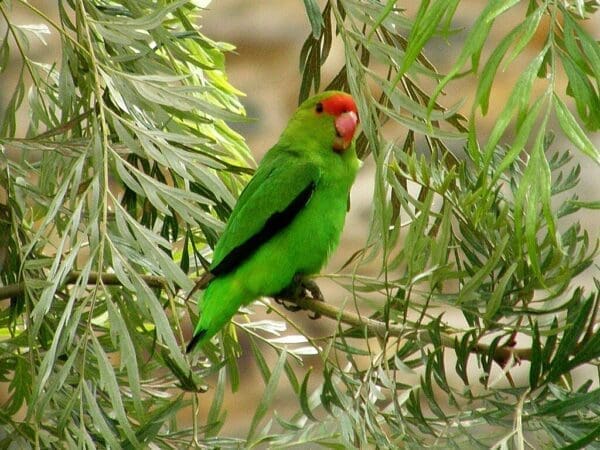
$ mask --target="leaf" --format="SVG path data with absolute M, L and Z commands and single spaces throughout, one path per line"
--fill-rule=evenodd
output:
M 62 365 L 58 371 L 52 376 L 46 384 L 44 390 L 35 390 L 31 398 L 30 403 L 36 407 L 31 410 L 36 412 L 37 420 L 42 421 L 45 410 L 46 411 L 49 404 L 58 391 L 62 388 L 71 372 L 73 366 L 78 356 L 81 345 L 79 343 L 75 350 L 74 348 L 68 358 Z M 66 414 L 70 413 L 70 408 L 64 408 L 64 413 Z M 20 380 L 27 380 L 23 377 L 19 377 Z
M 504 132 L 516 114 L 525 107 L 530 97 L 534 81 L 543 61 L 548 48 L 547 46 L 534 58 L 520 76 L 502 110 L 496 121 L 489 138 L 483 150 L 484 157 L 484 161 L 486 165 L 491 161 L 495 148 Z
M 570 396 L 565 399 L 561 399 L 549 402 L 542 408 L 537 409 L 535 413 L 538 416 L 550 415 L 558 417 L 563 417 L 568 414 L 580 410 L 589 404 L 597 404 L 600 400 L 600 388 L 593 391 L 581 394 L 577 394 Z
M 529 14 L 519 29 L 520 39 L 516 42 L 512 52 L 505 62 L 505 67 L 512 63 L 516 58 L 528 45 L 538 29 L 541 19 L 546 11 L 545 7 L 539 7 Z
M 250 341 L 251 349 L 259 369 L 260 373 L 265 384 L 267 384 L 272 374 L 269 368 L 265 359 L 262 354 L 261 350 L 256 344 L 255 339 L 251 338 Z
M 233 324 L 229 323 L 222 331 L 225 362 L 226 365 L 232 392 L 237 392 L 240 385 L 240 370 L 238 360 L 240 353 L 240 349 L 239 345 Z
M 512 142 L 508 152 L 504 156 L 494 172 L 496 172 L 490 184 L 491 186 L 495 185 L 499 178 L 503 176 L 504 172 L 511 167 L 511 166 L 523 151 L 533 129 L 537 122 L 541 108 L 544 104 L 544 100 L 548 99 L 547 95 L 539 96 L 532 106 L 525 114 L 524 120 L 518 124 L 516 136 Z
M 497 265 L 504 252 L 504 250 L 509 241 L 509 237 L 505 236 L 501 242 L 496 243 L 494 248 L 486 261 L 468 280 L 461 288 L 459 296 L 457 300 L 460 303 L 466 302 L 470 301 L 485 277 L 489 276 Z
M 491 27 L 496 18 L 518 3 L 518 0 L 502 1 L 503 0 L 488 1 L 486 6 L 471 28 L 464 42 L 460 55 L 448 73 L 440 82 L 431 96 L 428 105 L 428 111 L 432 111 L 434 103 L 439 95 L 449 82 L 457 76 L 469 58 L 472 60 L 472 70 L 476 70 L 478 65 L 481 50 L 489 33 Z
M 255 411 L 246 440 L 250 443 L 255 437 L 256 429 L 260 422 L 264 417 L 274 398 L 279 380 L 287 357 L 287 353 L 284 349 L 280 354 L 276 364 L 272 372 L 261 399 Z
M 538 323 L 535 321 L 533 325 L 532 342 L 531 363 L 529 375 L 529 382 L 530 386 L 534 389 L 537 387 L 542 368 L 542 357 L 543 357 L 540 339 Z
M 186 404 L 183 400 L 183 396 L 179 395 L 174 401 L 167 403 L 163 406 L 152 411 L 149 416 L 142 426 L 137 429 L 136 436 L 141 443 L 151 442 L 158 434 L 168 420 L 172 420 L 176 414 Z M 134 448 L 130 444 L 122 446 L 124 448 Z
M 180 8 L 189 2 L 188 0 L 179 0 L 167 4 L 163 4 L 162 7 L 155 8 L 136 18 L 120 16 L 113 16 L 110 21 L 105 23 L 115 28 L 129 28 L 137 30 L 151 30 L 160 26 L 169 19 L 167 16 L 171 15 L 174 11 Z
M 587 445 L 597 441 L 600 434 L 600 425 L 598 425 L 589 433 L 585 436 L 570 444 L 571 445 L 562 446 L 563 450 L 575 450 L 587 447 Z
M 114 370 L 107 356 L 97 338 L 91 333 L 91 338 L 100 376 L 100 384 L 106 391 L 110 399 L 115 416 L 122 428 L 130 443 L 136 446 L 140 445 L 129 423 L 128 417 L 123 404 L 122 397 Z M 87 388 L 84 385 L 84 390 Z
M 306 373 L 302 382 L 299 396 L 301 408 L 304 415 L 310 420 L 317 422 L 316 417 L 312 413 L 311 409 L 309 405 L 308 392 L 307 394 L 308 382 L 309 378 L 312 371 L 312 366 Z
M 81 384 L 84 397 L 86 400 L 87 408 L 92 419 L 94 425 L 102 435 L 102 436 L 112 448 L 120 448 L 121 446 L 113 431 L 107 422 L 97 402 L 95 394 L 91 392 L 90 388 L 86 382 Z
M 581 208 L 596 210 L 600 209 L 600 201 L 590 201 L 590 202 L 574 200 L 569 200 L 569 203 Z
M 110 333 L 113 341 L 118 347 L 120 351 L 121 361 L 121 366 L 126 368 L 133 402 L 137 413 L 140 417 L 144 418 L 144 411 L 142 404 L 141 383 L 135 348 L 128 329 L 119 312 L 111 299 L 107 298 L 106 302 L 109 320 L 111 325 Z
M 395 121 L 409 129 L 428 136 L 440 139 L 451 139 L 453 140 L 466 139 L 465 135 L 460 133 L 444 130 L 426 125 L 424 122 L 401 115 L 395 111 L 384 106 L 378 104 L 377 107 L 379 109 Z
M 51 34 L 49 29 L 47 25 L 43 23 L 38 24 L 22 25 L 16 25 L 17 28 L 24 31 L 32 34 L 38 39 L 47 47 L 46 36 Z
M 222 410 L 227 378 L 226 377 L 227 372 L 223 367 L 218 373 L 218 378 L 216 387 L 213 390 L 213 399 L 208 414 L 206 422 L 209 427 L 206 434 L 210 437 L 218 435 L 219 431 L 223 424 L 225 413 L 221 413 L 221 408 Z
M 478 82 L 475 100 L 473 104 L 474 108 L 479 105 L 484 116 L 488 113 L 489 101 L 491 90 L 498 68 L 508 49 L 512 44 L 515 37 L 519 32 L 522 26 L 522 24 L 504 37 L 496 47 L 486 62 L 478 78 Z
M 569 357 L 574 354 L 581 335 L 589 318 L 589 314 L 591 310 L 594 299 L 591 297 L 582 304 L 575 303 L 568 313 L 567 320 L 569 326 L 565 331 L 559 343 L 547 376 L 548 381 L 552 382 L 565 372 L 569 370 Z M 576 291 L 574 295 L 574 300 L 576 300 L 581 296 L 581 291 Z
M 545 214 L 550 237 L 554 238 L 555 234 L 555 225 L 553 217 L 549 212 L 550 208 L 550 194 L 551 176 L 547 161 L 544 154 L 543 142 L 545 133 L 545 122 L 538 132 L 533 148 L 532 153 L 522 180 L 523 189 L 519 194 L 520 200 L 526 204 L 525 219 L 525 238 L 529 259 L 534 272 L 542 284 L 544 283 L 542 275 L 537 234 L 540 227 L 539 209 Z M 523 196 L 527 190 L 526 198 Z
M 438 26 L 445 16 L 452 17 L 458 5 L 457 1 L 447 2 L 449 1 L 434 1 L 433 4 L 429 1 L 421 2 L 408 39 L 408 44 L 405 50 L 405 57 L 399 70 L 397 76 L 398 81 L 414 61 L 420 54 L 425 44 L 434 34 L 438 30 Z M 389 1 L 386 8 L 394 5 L 395 2 Z
M 311 25 L 313 38 L 318 39 L 321 35 L 321 30 L 323 26 L 323 19 L 320 10 L 319 6 L 315 0 L 304 0 L 304 5 Z
M 555 92 L 553 96 L 553 101 L 555 106 L 555 110 L 561 128 L 570 141 L 583 153 L 585 154 L 598 164 L 600 164 L 600 152 L 598 151 L 582 129 L 566 106 Z
M 598 112 L 600 105 L 600 100 L 596 89 L 587 77 L 575 63 L 572 59 L 570 55 L 560 54 L 561 60 L 569 81 L 566 93 L 574 98 L 578 113 L 586 125 L 591 130 L 597 130 L 600 126 L 600 118 Z
M 10 57 L 10 49 L 8 43 L 8 28 L 0 45 L 0 74 L 4 72 L 8 66 L 8 62 Z
M 511 280 L 518 266 L 516 263 L 513 263 L 506 271 L 494 287 L 494 289 L 487 304 L 485 313 L 484 318 L 488 320 L 492 320 L 500 308 L 502 304 L 503 297 L 506 291 L 508 284 Z

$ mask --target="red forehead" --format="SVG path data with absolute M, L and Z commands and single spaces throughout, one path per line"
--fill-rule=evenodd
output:
M 327 113 L 332 115 L 337 116 L 345 112 L 354 111 L 357 115 L 357 108 L 355 103 L 352 97 L 348 94 L 342 93 L 332 95 L 321 101 L 323 106 L 323 110 Z

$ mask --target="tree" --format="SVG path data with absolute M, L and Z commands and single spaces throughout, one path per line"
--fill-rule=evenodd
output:
M 413 18 L 394 4 L 372 0 L 304 1 L 311 30 L 300 55 L 303 77 L 299 100 L 325 87 L 320 72 L 335 39 L 345 47 L 345 63 L 326 87 L 351 91 L 358 103 L 363 132 L 357 141 L 362 158 L 373 157 L 377 166 L 372 218 L 365 246 L 347 263 L 353 272 L 328 276 L 347 289 L 345 303 L 297 299 L 298 305 L 338 321 L 337 333 L 318 343 L 305 334 L 273 337 L 278 321 L 236 321 L 198 360 L 183 355 L 183 323 L 196 318 L 196 299 L 186 297 L 203 268 L 241 187 L 248 179 L 250 159 L 244 140 L 227 125 L 245 118 L 236 90 L 226 80 L 223 55 L 233 47 L 207 38 L 194 24 L 199 8 L 194 1 L 70 0 L 59 3 L 59 19 L 53 20 L 27 2 L 14 2 L 36 14 L 44 25 L 23 27 L 12 20 L 10 3 L 0 3 L 6 31 L 0 44 L 0 70 L 5 70 L 12 54 L 19 55 L 20 76 L 0 123 L 0 215 L 0 381 L 9 383 L 10 396 L 0 409 L 0 442 L 28 447 L 121 447 L 236 446 L 312 444 L 335 447 L 534 446 L 600 447 L 598 372 L 588 371 L 583 382 L 572 376 L 579 368 L 597 369 L 600 355 L 597 312 L 600 290 L 580 287 L 576 277 L 594 267 L 598 245 L 572 216 L 581 208 L 599 209 L 598 200 L 582 201 L 574 194 L 582 167 L 572 163 L 572 152 L 556 145 L 553 130 L 597 167 L 600 155 L 587 134 L 600 128 L 600 47 L 581 24 L 598 7 L 590 2 L 529 1 L 518 24 L 484 57 L 492 24 L 517 7 L 519 2 L 487 1 L 466 36 L 458 57 L 447 74 L 439 74 L 423 50 L 431 39 L 452 34 L 451 21 L 459 2 L 422 2 Z M 223 437 L 223 392 L 242 386 L 238 369 L 239 339 L 249 339 L 252 356 L 265 382 L 263 397 L 248 417 L 246 438 Z M 492 88 L 505 67 L 522 54 L 542 23 L 549 28 L 543 45 L 519 75 L 488 138 L 482 139 L 477 125 L 490 106 Z M 39 64 L 28 55 L 30 38 L 42 38 L 49 28 L 61 36 L 61 61 L 51 65 Z M 456 80 L 469 74 L 477 79 L 473 101 L 462 116 L 463 105 L 443 106 L 443 91 L 452 89 Z M 297 413 L 287 418 L 274 414 L 271 405 L 281 379 L 286 379 L 298 399 Z M 187 428 L 175 415 L 184 408 L 211 401 L 207 420 Z M 17 135 L 17 114 L 26 99 L 30 119 L 25 134 Z M 321 357 L 323 367 L 312 371 L 298 364 L 313 351 Z M 408 131 L 385 140 L 381 127 L 391 122 Z M 358 275 L 366 261 L 378 265 L 378 276 Z M 264 356 L 271 351 L 278 356 L 272 367 Z M 514 371 L 525 368 L 526 377 L 514 380 Z M 461 319 L 449 322 L 451 312 Z

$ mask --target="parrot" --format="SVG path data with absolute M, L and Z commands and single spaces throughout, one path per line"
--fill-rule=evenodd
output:
M 261 297 L 274 297 L 320 271 L 339 242 L 349 204 L 349 193 L 361 163 L 356 154 L 354 139 L 359 122 L 357 107 L 351 95 L 341 91 L 326 91 L 305 100 L 293 114 L 278 141 L 264 156 L 253 176 L 240 195 L 226 224 L 223 232 L 215 246 L 200 307 L 199 319 L 186 350 L 188 354 L 198 345 L 203 345 L 231 320 L 239 308 Z

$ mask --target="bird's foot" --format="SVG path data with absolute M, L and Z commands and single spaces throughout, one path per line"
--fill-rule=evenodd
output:
M 319 287 L 314 280 L 307 279 L 302 279 L 300 282 L 305 294 L 310 294 L 311 299 L 318 301 L 325 302 L 324 297 Z M 313 315 L 309 314 L 309 318 L 313 320 L 319 319 L 322 316 L 318 313 L 313 311 Z
M 309 297 L 315 300 L 324 302 L 324 297 L 317 283 L 300 275 L 296 275 L 292 283 L 281 292 L 274 297 L 275 301 L 289 311 L 295 312 L 304 309 L 292 300 Z M 314 313 L 308 316 L 314 320 L 320 318 L 321 314 Z

